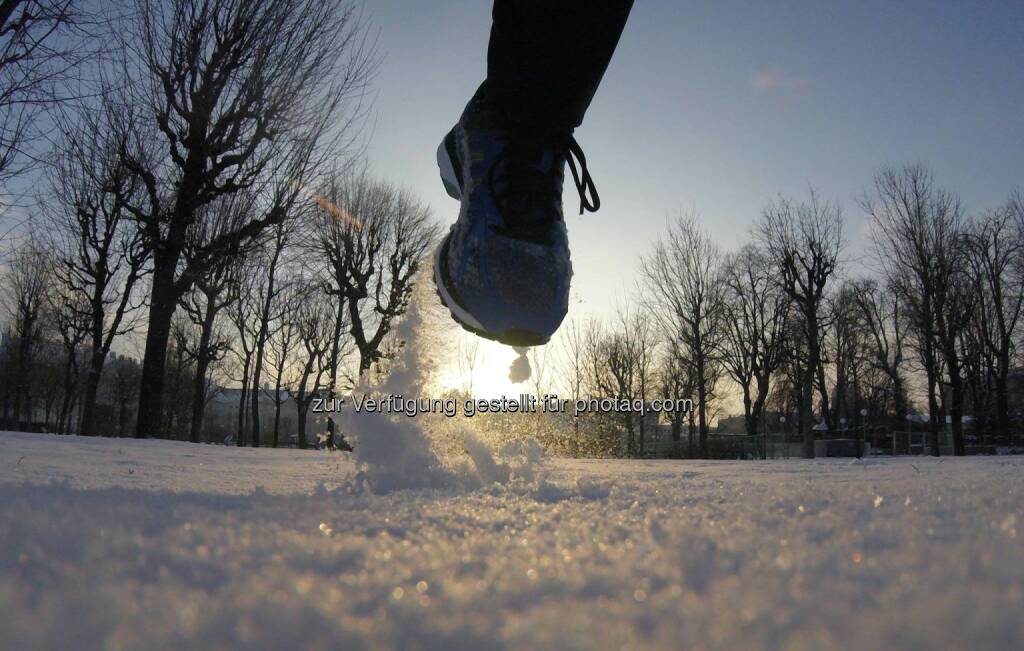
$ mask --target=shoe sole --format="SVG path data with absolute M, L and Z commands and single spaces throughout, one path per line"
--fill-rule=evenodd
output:
M 447 308 L 453 320 L 465 330 L 480 337 L 515 347 L 527 347 L 544 345 L 548 343 L 551 338 L 526 329 L 514 328 L 498 333 L 488 330 L 471 314 L 466 310 L 450 288 L 443 270 L 447 268 L 447 247 L 450 237 L 449 233 L 435 250 L 433 279 L 436 293 L 443 306 Z

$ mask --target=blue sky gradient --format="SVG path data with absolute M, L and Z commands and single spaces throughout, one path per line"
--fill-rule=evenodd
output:
M 751 2 L 638 1 L 585 123 L 577 132 L 604 203 L 600 213 L 580 217 L 567 210 L 575 268 L 573 313 L 602 313 L 633 288 L 638 259 L 663 230 L 669 214 L 694 208 L 712 235 L 728 249 L 742 241 L 763 206 L 777 195 L 803 196 L 810 186 L 845 207 L 852 258 L 857 256 L 865 222 L 854 200 L 882 164 L 922 160 L 933 167 L 939 181 L 960 193 L 969 211 L 998 204 L 1024 182 L 1024 2 Z M 367 4 L 367 17 L 376 27 L 384 60 L 375 85 L 377 94 L 368 153 L 376 173 L 408 186 L 430 203 L 441 222 L 454 221 L 458 206 L 444 195 L 434 164 L 434 148 L 484 75 L 491 3 L 481 0 L 440 0 L 428 3 L 378 0 Z

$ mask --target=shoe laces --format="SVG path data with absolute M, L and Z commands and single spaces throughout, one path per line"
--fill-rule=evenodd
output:
M 540 169 L 546 152 L 555 157 L 552 169 L 557 169 L 560 159 L 564 159 L 570 169 L 580 200 L 580 214 L 597 211 L 600 206 L 600 198 L 588 169 L 586 159 L 581 147 L 570 133 L 553 137 L 521 137 L 517 135 L 506 143 L 495 159 L 487 176 L 492 199 L 506 226 L 495 230 L 511 236 L 532 241 L 545 241 L 552 224 L 561 217 L 557 207 L 560 197 L 559 173 Z

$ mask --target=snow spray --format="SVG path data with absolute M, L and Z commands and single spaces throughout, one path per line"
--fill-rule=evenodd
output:
M 521 383 L 529 379 L 531 375 L 531 367 L 527 356 L 528 348 L 515 346 L 514 350 L 518 353 L 518 357 L 514 359 L 510 367 L 508 378 L 512 383 Z
M 474 488 L 495 483 L 504 484 L 515 481 L 537 482 L 536 472 L 543 454 L 542 448 L 533 440 L 507 442 L 495 455 L 488 444 L 471 432 L 461 431 L 463 446 L 472 464 L 445 464 L 431 446 L 429 433 L 424 426 L 427 422 L 422 416 L 412 417 L 373 410 L 356 410 L 350 405 L 331 415 L 343 433 L 353 442 L 354 456 L 358 469 L 353 488 L 377 494 L 406 489 Z M 424 324 L 423 308 L 418 294 L 410 304 L 404 319 L 396 326 L 395 335 L 402 344 L 401 352 L 387 378 L 376 386 L 370 386 L 367 373 L 354 390 L 364 400 L 367 395 L 422 396 L 432 362 L 422 354 L 429 346 L 418 340 Z M 524 348 L 517 351 L 526 369 L 524 379 L 530 377 L 529 365 Z

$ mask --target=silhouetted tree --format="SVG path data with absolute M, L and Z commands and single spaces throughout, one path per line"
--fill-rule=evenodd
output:
M 978 304 L 976 312 L 976 331 L 979 341 L 992 356 L 995 363 L 992 370 L 995 394 L 996 430 L 1003 434 L 1009 431 L 1009 378 L 1019 324 L 1024 307 L 1024 212 L 1019 210 L 1020 203 L 1012 200 L 1005 206 L 982 214 L 974 223 L 970 239 L 970 254 Z
M 955 454 L 963 454 L 962 426 L 963 384 L 957 339 L 971 317 L 969 285 L 962 276 L 968 265 L 965 223 L 959 200 L 954 194 L 936 186 L 931 172 L 923 165 L 915 164 L 897 168 L 885 168 L 875 176 L 874 193 L 864 197 L 861 203 L 872 219 L 872 234 L 877 257 L 889 281 L 907 308 L 918 354 L 926 373 L 930 420 L 931 454 L 939 455 L 940 410 L 938 396 L 944 366 L 950 386 L 950 414 Z
M 9 255 L 8 267 L 0 283 L 0 301 L 6 309 L 10 322 L 10 330 L 15 346 L 13 379 L 13 422 L 24 430 L 32 419 L 32 379 L 37 350 L 42 340 L 45 325 L 44 312 L 48 305 L 54 286 L 53 257 L 42 248 L 37 238 L 30 237 Z
M 353 113 L 345 110 L 349 100 L 356 101 L 373 67 L 372 49 L 367 47 L 354 7 L 344 0 L 266 0 L 258 3 L 233 0 L 137 0 L 124 27 L 126 61 L 124 66 L 134 83 L 128 88 L 134 102 L 148 112 L 138 143 L 146 142 L 148 148 L 128 147 L 124 153 L 129 166 L 143 180 L 147 200 L 132 209 L 153 255 L 148 324 L 139 411 L 147 416 L 138 420 L 136 434 L 141 437 L 160 432 L 165 368 L 171 321 L 178 301 L 205 270 L 225 256 L 238 256 L 260 239 L 266 229 L 288 218 L 289 209 L 319 166 L 322 154 L 337 147 L 339 138 L 352 137 Z M 218 236 L 184 260 L 188 231 L 209 213 L 201 209 L 215 199 L 247 190 L 254 198 L 247 222 Z
M 436 242 L 437 229 L 431 219 L 429 210 L 408 192 L 372 179 L 363 172 L 335 175 L 325 191 L 315 215 L 313 246 L 325 261 L 329 292 L 343 303 L 347 310 L 349 333 L 359 353 L 360 375 L 382 358 L 382 345 L 396 320 L 405 313 L 411 299 L 415 276 L 427 254 Z
M 714 394 L 714 387 L 722 373 L 720 350 L 724 333 L 723 322 L 725 305 L 721 272 L 721 252 L 697 223 L 695 215 L 679 215 L 670 226 L 664 238 L 657 243 L 652 254 L 641 261 L 641 272 L 649 294 L 652 311 L 666 337 L 677 341 L 685 350 L 685 357 L 694 367 L 698 425 L 701 451 L 704 456 L 708 455 L 709 404 Z
M 88 323 L 89 354 L 86 372 L 80 433 L 87 436 L 95 435 L 94 421 L 99 385 L 105 362 L 115 338 L 132 330 L 135 324 L 131 316 L 138 303 L 137 288 L 146 273 L 145 263 L 148 253 L 126 207 L 142 190 L 140 180 L 125 165 L 119 153 L 125 145 L 130 121 L 136 118 L 128 108 L 104 100 L 99 106 L 82 108 L 71 123 L 62 123 L 64 130 L 49 176 L 51 202 L 48 206 L 54 228 L 54 239 L 59 263 L 55 270 L 61 284 L 78 297 L 64 303 L 67 308 L 82 308 Z
M 723 270 L 725 318 L 723 322 L 725 333 L 722 355 L 726 370 L 742 389 L 746 431 L 749 436 L 756 436 L 763 425 L 764 406 L 769 393 L 771 377 L 781 362 L 784 351 L 783 342 L 783 330 L 790 306 L 790 299 L 777 282 L 779 270 L 764 250 L 749 243 L 728 258 Z
M 70 82 L 77 76 L 80 63 L 93 58 L 106 44 L 101 37 L 103 24 L 99 16 L 85 10 L 98 8 L 80 0 L 3 0 L 0 4 L 0 196 L 4 193 L 8 181 L 37 162 L 38 156 L 32 151 L 33 145 L 45 135 L 46 121 L 42 119 L 44 112 L 65 100 L 72 98 Z
M 823 384 L 822 332 L 826 316 L 824 304 L 826 289 L 837 271 L 843 246 L 842 213 L 838 206 L 821 200 L 813 190 L 808 201 L 795 202 L 782 198 L 765 208 L 755 234 L 779 268 L 778 281 L 801 317 L 796 323 L 802 326 L 807 357 L 802 369 L 801 396 L 801 431 L 804 437 L 804 457 L 814 458 L 813 403 L 813 389 L 818 384 L 822 402 L 822 415 L 828 426 L 828 396 Z

